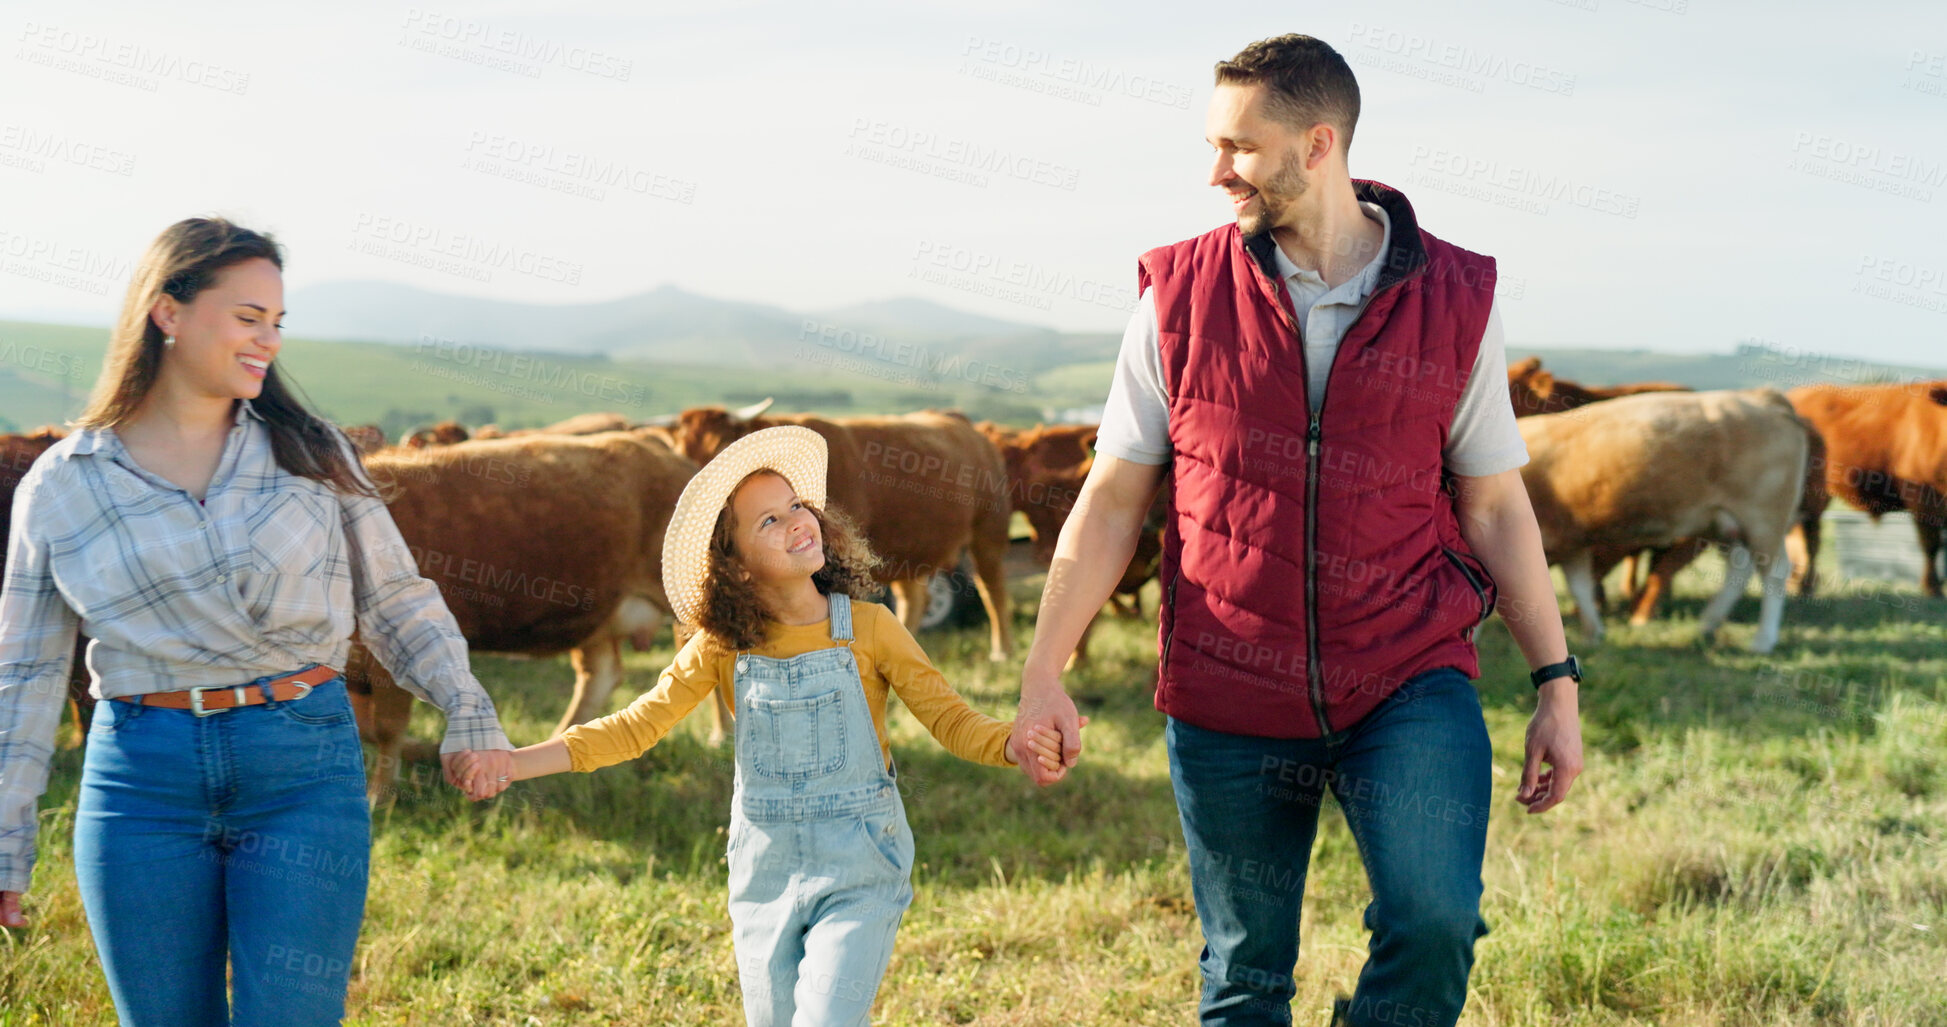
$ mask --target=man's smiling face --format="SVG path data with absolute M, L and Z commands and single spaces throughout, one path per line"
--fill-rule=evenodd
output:
M 1226 191 L 1241 230 L 1247 237 L 1290 223 L 1294 205 L 1311 183 L 1305 171 L 1305 150 L 1308 134 L 1293 131 L 1264 114 L 1265 85 L 1241 85 L 1225 83 L 1215 87 L 1206 121 L 1206 140 L 1215 152 L 1209 183 Z

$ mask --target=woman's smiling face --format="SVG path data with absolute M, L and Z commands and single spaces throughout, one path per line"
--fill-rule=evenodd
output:
M 164 351 L 163 362 L 198 392 L 223 398 L 256 398 L 282 345 L 283 284 L 280 270 L 270 260 L 255 258 L 223 269 L 187 304 L 164 298 L 154 313 L 157 326 L 176 341 Z

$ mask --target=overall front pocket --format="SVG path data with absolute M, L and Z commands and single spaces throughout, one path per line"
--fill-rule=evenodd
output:
M 910 871 L 914 856 L 910 831 L 900 831 L 900 815 L 895 812 L 861 813 L 855 822 L 858 838 L 862 841 L 867 853 L 878 859 L 882 868 L 904 878 Z
M 751 697 L 746 700 L 752 722 L 751 769 L 760 776 L 772 779 L 798 781 L 838 772 L 845 767 L 846 727 L 840 692 L 834 691 L 807 698 L 780 700 Z

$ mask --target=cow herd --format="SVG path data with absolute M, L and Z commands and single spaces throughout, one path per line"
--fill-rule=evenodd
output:
M 946 411 L 850 418 L 772 414 L 761 404 L 746 409 L 698 408 L 643 424 L 612 414 L 585 414 L 545 428 L 514 431 L 440 424 L 390 445 L 376 428 L 348 428 L 420 569 L 437 584 L 470 646 L 481 651 L 532 656 L 570 655 L 575 691 L 556 731 L 604 713 L 622 674 L 622 642 L 647 649 L 671 611 L 660 581 L 662 539 L 673 505 L 689 477 L 733 440 L 776 424 L 802 424 L 828 439 L 831 502 L 851 514 L 876 549 L 901 622 L 917 631 L 934 574 L 956 568 L 967 553 L 989 624 L 990 658 L 1005 661 L 1014 649 L 1003 564 L 1013 512 L 1025 514 L 1036 559 L 1045 566 L 1092 463 L 1093 425 L 1056 425 L 1015 431 Z M 1947 382 L 1696 392 L 1665 382 L 1594 389 L 1556 378 L 1531 357 L 1509 368 L 1510 396 L 1532 459 L 1521 471 L 1552 563 L 1562 567 L 1588 642 L 1602 637 L 1600 580 L 1623 561 L 1636 624 L 1647 618 L 1675 572 L 1708 545 L 1724 547 L 1730 573 L 1700 618 L 1706 637 L 1723 621 L 1755 572 L 1764 586 L 1755 651 L 1776 644 L 1788 578 L 1811 595 L 1820 514 L 1833 495 L 1872 515 L 1911 510 L 1927 562 L 1921 586 L 1930 597 L 1942 595 L 1937 561 L 1947 514 Z M 346 670 L 364 734 L 380 752 L 371 792 L 385 793 L 403 753 L 410 700 L 363 647 L 354 645 Z M 1137 591 L 1156 573 L 1169 500 L 1166 486 L 1153 508 L 1115 604 L 1140 612 Z M 0 516 L 9 512 L 18 478 L 60 434 L 0 435 Z M 73 683 L 80 715 L 86 677 L 78 659 Z M 728 712 L 717 705 L 715 738 L 720 741 Z M 1086 634 L 1073 659 L 1086 658 Z

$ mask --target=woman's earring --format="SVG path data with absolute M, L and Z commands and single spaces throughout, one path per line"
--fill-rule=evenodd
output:
M 175 341 L 174 335 L 166 335 L 163 341 L 163 345 L 166 347 L 172 347 Z

